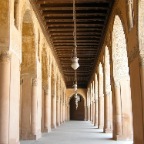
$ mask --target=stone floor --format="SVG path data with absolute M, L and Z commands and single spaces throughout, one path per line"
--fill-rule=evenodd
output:
M 70 121 L 63 124 L 59 127 L 51 131 L 53 132 L 49 133 L 44 133 L 42 137 L 42 138 L 38 139 L 40 140 L 34 141 L 21 141 L 21 144 L 131 144 L 134 142 L 130 141 L 118 141 L 118 142 L 111 139 L 112 138 L 112 134 L 106 134 L 101 131 L 103 130 L 100 130 L 93 126 L 90 122 L 84 121 Z

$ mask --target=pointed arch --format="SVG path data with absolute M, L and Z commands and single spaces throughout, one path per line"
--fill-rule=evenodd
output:
M 37 113 L 36 114 L 36 109 L 38 109 L 37 96 L 36 98 L 37 92 L 36 88 L 34 89 L 33 88 L 37 86 L 37 75 L 36 56 L 35 37 L 34 26 L 32 18 L 31 11 L 30 10 L 26 10 L 23 17 L 22 28 L 22 54 L 21 73 L 21 89 L 20 102 L 21 100 L 20 107 L 20 138 L 23 139 L 35 139 L 36 136 L 37 138 L 37 132 L 36 125 L 38 128 L 38 124 L 34 121 L 37 121 L 36 117 Z M 36 91 L 34 94 L 33 91 L 34 90 Z
M 34 26 L 33 23 L 31 13 L 29 10 L 27 10 L 24 15 L 23 19 L 22 28 L 22 65 L 21 72 L 24 73 L 30 72 L 34 74 L 36 73 L 36 53 L 35 36 Z
M 128 63 L 127 50 L 127 46 L 125 34 L 124 30 L 123 25 L 119 16 L 117 14 L 114 19 L 113 29 L 112 34 L 112 55 L 113 69 L 114 89 L 114 95 L 113 97 L 114 101 L 114 105 L 113 109 L 114 113 L 114 118 L 115 120 L 113 124 L 114 131 L 113 132 L 114 139 L 118 140 L 119 139 L 132 139 L 132 120 L 131 101 L 131 92 L 130 85 L 129 70 Z
M 78 103 L 78 107 L 76 110 L 75 103 L 75 97 L 73 94 L 70 98 L 70 103 L 69 101 L 70 107 L 70 120 L 85 120 L 85 113 L 84 100 L 83 96 L 79 94 L 76 94 L 80 97 L 80 101 Z
M 116 81 L 118 80 L 122 77 L 128 77 L 129 73 L 128 62 L 127 53 L 126 40 L 124 31 L 122 23 L 118 15 L 116 15 L 114 21 L 112 36 L 112 52 L 113 68 L 113 72 L 114 80 Z

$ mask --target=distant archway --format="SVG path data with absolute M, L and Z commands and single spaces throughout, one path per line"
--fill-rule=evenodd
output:
M 70 120 L 84 120 L 85 118 L 84 102 L 84 98 L 82 96 L 78 94 L 78 96 L 80 96 L 80 101 L 78 103 L 78 108 L 76 109 L 75 103 L 75 99 L 74 94 L 70 99 L 70 103 L 69 101 L 70 107 Z

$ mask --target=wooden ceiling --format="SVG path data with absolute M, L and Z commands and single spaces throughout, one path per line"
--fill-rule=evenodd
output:
M 91 76 L 95 66 L 97 58 L 99 54 L 103 39 L 106 27 L 110 14 L 113 4 L 113 0 L 76 0 L 76 6 L 77 40 L 77 57 L 79 58 L 79 62 L 80 66 L 77 70 L 77 78 L 78 88 L 86 88 Z M 73 14 L 73 0 L 35 0 L 34 4 L 35 4 L 45 26 L 47 33 L 50 38 L 53 48 L 56 53 L 61 65 L 65 80 L 67 88 L 72 88 L 74 80 L 74 71 L 71 67 L 71 63 L 72 51 L 74 47 L 74 40 L 73 33 L 74 29 Z

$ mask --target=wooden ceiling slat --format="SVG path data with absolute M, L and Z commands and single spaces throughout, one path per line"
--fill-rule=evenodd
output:
M 51 0 L 53 1 L 47 0 L 36 0 L 36 3 L 39 4 L 44 4 L 44 6 L 45 6 L 49 5 L 50 7 L 57 6 L 58 7 L 66 5 L 69 6 L 67 5 L 71 6 L 73 2 L 72 0 Z M 89 5 L 93 6 L 93 4 L 97 4 L 97 7 L 99 4 L 99 6 L 103 5 L 104 6 L 109 6 L 110 1 L 108 0 L 92 0 L 86 1 L 88 0 L 77 0 L 76 2 L 76 6 L 80 7 L 78 6 L 83 5 L 81 6 L 85 5 L 84 6 L 86 5 L 91 6 Z
M 106 27 L 107 21 L 110 14 L 110 10 L 115 0 L 76 0 L 76 11 L 77 33 L 77 55 L 79 59 L 80 66 L 77 70 L 78 87 L 82 88 L 86 88 L 92 71 L 94 69 L 93 67 L 99 52 L 104 35 L 104 31 Z M 53 47 L 60 61 L 67 87 L 72 87 L 74 79 L 74 70 L 70 67 L 71 63 L 72 51 L 74 47 L 74 43 L 73 32 L 74 28 L 73 21 L 73 0 L 35 0 L 35 4 L 36 4 L 43 21 L 45 29 L 50 37 Z
M 103 28 L 102 24 L 103 24 L 105 23 L 100 23 L 96 22 L 92 23 L 94 22 L 89 22 L 85 23 L 77 23 L 77 29 L 79 29 L 79 27 L 87 28 L 88 27 L 94 28 L 98 26 L 99 28 Z M 63 29 L 68 28 L 73 28 L 73 26 L 74 28 L 73 23 L 68 23 L 70 24 L 67 23 L 63 24 L 65 23 L 60 23 L 58 24 L 54 23 L 50 24 L 52 23 L 48 23 L 48 28 L 65 28 Z
M 76 10 L 76 15 L 83 14 L 95 14 L 95 13 L 99 14 L 103 14 L 107 13 L 107 9 L 103 10 L 103 9 L 89 10 L 91 9 L 87 10 Z M 73 11 L 71 10 L 65 10 L 58 9 L 54 10 L 43 10 L 43 15 L 48 14 L 73 14 Z
M 98 15 L 94 17 L 93 16 L 89 16 L 83 15 L 85 16 L 78 16 L 77 14 L 77 18 L 76 21 L 83 20 L 88 20 L 86 21 L 91 20 L 102 20 L 106 18 L 105 16 L 100 16 Z M 58 21 L 61 20 L 67 20 L 71 21 L 69 20 L 73 21 L 73 17 L 71 16 L 66 17 L 65 15 L 65 17 L 61 16 L 56 17 L 52 16 L 53 17 L 48 16 L 50 17 L 46 16 L 44 18 L 45 21 L 52 20 Z
M 94 39 L 100 38 L 100 34 L 99 36 L 91 35 L 85 35 L 81 36 L 77 36 L 77 40 L 89 40 L 87 39 L 91 40 L 95 40 Z M 58 40 L 56 41 L 66 40 L 70 40 L 75 39 L 71 36 L 62 36 L 60 37 L 52 37 L 53 41 Z
M 48 17 L 54 17 L 52 16 L 57 17 L 61 16 L 60 17 L 62 16 L 63 17 L 69 17 L 67 16 L 71 17 L 70 16 L 72 17 L 73 16 L 72 13 L 51 13 L 51 14 L 46 12 L 42 14 L 45 18 L 45 16 Z M 98 16 L 108 16 L 104 13 L 98 13 L 92 12 L 94 13 L 81 13 L 77 14 L 77 17 L 84 16 L 89 16 L 93 17 Z
M 81 38 L 77 39 L 78 44 L 80 42 L 87 42 L 85 41 L 90 42 L 92 42 L 90 41 L 95 42 L 96 42 L 100 40 L 100 37 L 88 37 L 83 39 Z M 73 43 L 74 42 L 73 38 L 66 38 L 68 39 L 63 40 L 65 39 L 52 39 L 54 44 L 54 42 L 57 43 L 63 43 L 72 42 Z
M 40 10 L 45 10 L 43 11 L 48 10 L 64 10 L 62 11 L 67 10 L 71 10 L 72 11 L 73 10 L 72 6 L 67 6 L 63 7 L 65 6 L 61 7 L 51 7 L 48 5 L 49 6 L 44 6 L 46 7 L 42 6 L 41 5 Z M 106 7 L 102 7 L 92 6 L 89 6 L 85 7 L 78 7 L 77 6 L 76 11 L 79 10 L 105 10 L 109 9 Z
M 95 27 L 84 27 L 86 28 L 81 27 L 79 28 L 78 26 L 77 31 L 77 33 L 85 32 L 86 30 L 90 32 L 93 31 L 97 32 L 96 31 L 100 32 L 103 30 L 101 28 Z M 63 32 L 63 31 L 67 33 L 72 32 L 73 34 L 73 29 L 71 28 L 64 28 L 60 27 L 62 28 L 49 28 L 47 29 L 51 32 Z

